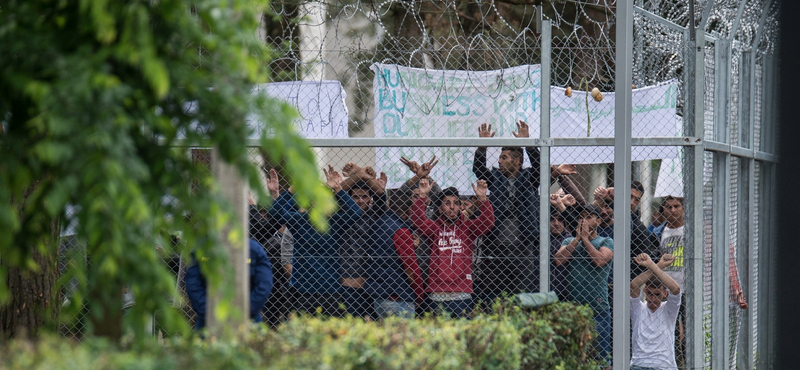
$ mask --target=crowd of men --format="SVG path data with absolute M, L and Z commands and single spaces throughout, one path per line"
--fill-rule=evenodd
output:
M 478 181 L 472 185 L 473 195 L 461 195 L 455 187 L 441 188 L 429 175 L 438 162 L 435 157 L 423 164 L 407 158 L 399 159 L 414 175 L 396 189 L 387 189 L 387 175 L 351 162 L 339 171 L 330 166 L 324 170 L 325 182 L 337 199 L 338 209 L 328 217 L 329 231 L 321 232 L 313 227 L 306 211 L 298 206 L 291 189 L 280 189 L 277 171 L 270 170 L 266 186 L 274 200 L 268 209 L 259 209 L 251 199 L 250 236 L 264 251 L 251 251 L 251 261 L 271 267 L 270 290 L 265 297 L 261 282 L 250 280 L 259 290 L 251 303 L 261 308 L 262 317 L 273 327 L 288 319 L 292 312 L 322 313 L 333 316 L 349 315 L 375 320 L 391 315 L 412 318 L 428 312 L 466 318 L 475 310 L 491 311 L 493 301 L 504 294 L 539 291 L 539 192 L 558 182 L 560 190 L 550 195 L 550 287 L 561 299 L 591 306 L 599 335 L 595 344 L 599 358 L 608 358 L 611 346 L 611 303 L 614 215 L 614 188 L 598 187 L 593 194 L 593 203 L 588 203 L 570 176 L 576 174 L 574 165 L 550 166 L 550 183 L 540 187 L 540 154 L 537 147 L 502 147 L 496 168 L 487 166 L 487 147 L 476 148 L 472 170 Z M 638 208 L 645 190 L 640 182 L 632 181 L 630 205 L 631 254 L 630 259 L 633 365 L 657 368 L 676 366 L 675 346 L 681 354 L 684 340 L 683 288 L 684 280 L 684 217 L 683 198 L 670 196 L 663 198 L 656 222 L 647 227 L 640 219 Z M 187 291 L 198 314 L 204 313 L 204 300 L 197 297 L 204 289 L 196 263 L 187 272 Z M 514 137 L 530 137 L 527 123 L 518 121 Z M 478 128 L 479 137 L 494 137 L 491 125 L 483 124 Z M 747 305 L 737 281 L 734 294 L 740 307 Z M 649 324 L 653 314 L 663 311 L 657 324 Z M 527 153 L 529 166 L 522 164 Z

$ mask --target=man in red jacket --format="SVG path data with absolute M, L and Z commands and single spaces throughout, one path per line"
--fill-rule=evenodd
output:
M 426 290 L 431 307 L 437 307 L 437 312 L 447 311 L 452 317 L 460 318 L 467 316 L 473 307 L 472 261 L 473 257 L 473 243 L 475 239 L 489 232 L 494 225 L 495 218 L 492 206 L 487 199 L 487 181 L 480 180 L 473 187 L 480 210 L 480 217 L 470 220 L 460 212 L 460 200 L 458 190 L 452 187 L 443 190 L 438 209 L 439 217 L 437 221 L 429 220 L 425 214 L 425 202 L 431 190 L 431 183 L 426 179 L 421 179 L 419 186 L 420 193 L 411 210 L 411 222 L 418 231 L 432 240 L 430 268 Z

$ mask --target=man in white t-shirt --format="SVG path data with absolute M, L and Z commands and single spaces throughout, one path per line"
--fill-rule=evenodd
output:
M 676 320 L 681 302 L 681 289 L 677 282 L 669 275 L 663 269 L 675 262 L 675 257 L 670 254 L 664 254 L 657 265 L 648 254 L 640 254 L 634 258 L 634 262 L 648 269 L 632 280 L 630 286 L 631 323 L 632 328 L 631 341 L 632 345 L 631 370 L 670 369 L 677 369 L 675 357 L 674 336 Z M 645 301 L 639 299 L 641 290 L 645 293 Z
M 685 269 L 684 258 L 684 238 L 685 220 L 684 199 L 681 197 L 677 197 L 669 195 L 664 198 L 659 209 L 665 220 L 663 224 L 654 229 L 653 233 L 660 242 L 660 251 L 664 254 L 672 254 L 675 258 L 674 264 L 664 269 L 666 273 L 672 277 L 682 289 L 684 286 L 684 273 Z M 675 344 L 677 352 L 678 363 L 683 365 L 685 361 L 685 351 L 686 343 L 685 328 L 686 316 L 685 302 L 680 307 L 677 332 L 678 339 Z

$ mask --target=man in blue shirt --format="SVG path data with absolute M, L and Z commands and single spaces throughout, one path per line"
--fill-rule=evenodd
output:
M 262 246 L 250 238 L 249 243 L 249 256 L 248 261 L 250 276 L 250 302 L 249 315 L 252 320 L 257 323 L 262 321 L 260 312 L 270 295 L 273 284 L 273 279 L 271 265 L 268 257 Z M 198 263 L 195 261 L 187 270 L 185 279 L 186 291 L 193 309 L 197 315 L 195 329 L 201 329 L 205 327 L 206 317 L 207 283 Z

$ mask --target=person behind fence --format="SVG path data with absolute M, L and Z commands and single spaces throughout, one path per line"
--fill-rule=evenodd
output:
M 426 214 L 430 220 L 436 220 L 438 217 L 438 210 L 435 206 L 441 194 L 442 190 L 438 184 L 430 177 L 430 172 L 439 162 L 435 155 L 427 162 L 420 164 L 416 161 L 412 161 L 402 156 L 400 162 L 408 167 L 408 169 L 412 172 L 413 176 L 403 183 L 398 190 L 402 192 L 413 191 L 412 202 L 419 196 L 419 181 L 424 178 L 428 179 L 432 186 L 431 191 L 426 201 Z
M 374 169 L 370 167 L 361 167 L 352 162 L 348 162 L 342 169 L 342 174 L 348 177 L 342 182 L 342 189 L 348 192 L 354 201 L 362 211 L 362 216 L 355 222 L 351 224 L 343 235 L 339 251 L 341 259 L 341 280 L 342 288 L 341 297 L 347 313 L 355 317 L 374 317 L 372 296 L 364 291 L 365 273 L 365 260 L 368 248 L 374 241 L 370 240 L 372 224 L 385 212 L 386 206 L 385 194 L 386 176 L 383 172 L 380 178 L 376 178 Z
M 674 336 L 676 321 L 681 303 L 681 288 L 674 279 L 662 270 L 668 266 L 676 259 L 670 254 L 664 254 L 658 263 L 654 262 L 648 254 L 644 253 L 634 257 L 634 262 L 647 269 L 630 282 L 631 344 L 632 348 L 630 370 L 663 369 L 677 369 L 674 345 Z M 642 291 L 644 292 L 644 302 L 639 298 Z
M 509 294 L 538 291 L 539 282 L 538 259 L 539 241 L 539 215 L 540 153 L 536 147 L 525 147 L 524 151 L 528 156 L 531 166 L 522 168 L 524 156 L 522 147 L 502 147 L 497 168 L 489 169 L 486 164 L 487 147 L 478 147 L 475 152 L 473 172 L 479 180 L 485 180 L 488 184 L 490 193 L 489 198 L 494 207 L 496 226 L 487 236 L 481 244 L 478 262 L 481 274 L 476 280 L 476 289 L 479 300 L 483 302 L 485 309 L 490 309 L 491 303 L 504 292 Z M 550 183 L 558 180 L 564 190 L 576 198 L 583 199 L 575 185 L 568 176 L 575 173 L 575 165 L 563 164 L 558 166 L 550 166 Z M 511 134 L 518 138 L 529 138 L 529 125 L 521 120 L 516 123 L 518 129 Z M 492 126 L 484 123 L 479 127 L 479 137 L 493 137 Z
M 577 209 L 581 206 L 586 204 L 585 200 L 581 202 L 576 197 L 571 194 L 568 194 L 561 188 L 554 193 L 550 195 L 551 210 L 556 210 L 561 217 L 565 231 L 570 234 L 576 229 L 578 222 L 578 218 Z
M 266 209 L 258 206 L 252 196 L 249 196 L 249 236 L 263 246 L 271 264 L 277 271 L 273 271 L 273 287 L 269 298 L 262 311 L 262 317 L 271 327 L 275 327 L 288 318 L 288 310 L 289 300 L 287 295 L 288 287 L 288 276 L 281 272 L 281 242 L 285 226 L 279 224 L 270 217 Z M 273 201 L 279 196 L 277 183 L 267 187 Z M 268 173 L 277 178 L 277 172 L 272 168 Z
M 630 240 L 631 244 L 630 277 L 632 279 L 647 270 L 635 262 L 634 258 L 642 253 L 646 253 L 656 260 L 660 258 L 659 240 L 649 232 L 641 220 L 637 211 L 644 190 L 643 183 L 634 180 L 631 184 L 631 199 L 630 203 L 631 217 L 630 227 L 631 235 Z M 613 239 L 614 229 L 614 187 L 609 188 L 599 187 L 594 191 L 595 199 L 594 205 L 601 209 L 601 222 L 598 232 L 599 235 L 608 237 Z
M 647 229 L 641 220 L 637 210 L 640 203 L 644 188 L 642 183 L 635 180 L 631 182 L 630 195 L 630 280 L 647 270 L 634 261 L 635 257 L 641 254 L 646 253 L 656 259 L 660 258 L 659 242 Z M 614 239 L 614 188 L 597 187 L 594 192 L 594 205 L 601 210 L 601 223 L 598 229 L 598 235 Z M 613 294 L 613 274 L 609 274 L 608 285 L 609 296 Z M 610 300 L 610 311 L 613 318 L 613 300 Z
M 481 276 L 476 285 L 477 298 L 489 309 L 492 302 L 504 292 L 511 294 L 536 291 L 538 285 L 538 259 L 539 211 L 538 192 L 540 180 L 540 151 L 534 147 L 525 147 L 530 163 L 530 167 L 523 168 L 523 149 L 519 147 L 502 147 L 497 168 L 487 168 L 487 147 L 478 147 L 474 153 L 473 172 L 478 179 L 486 182 L 490 191 L 489 199 L 494 208 L 495 227 L 484 240 L 480 254 Z M 529 128 L 526 122 L 520 120 L 517 124 L 517 131 L 512 133 L 516 138 L 529 138 Z M 479 137 L 485 138 L 493 137 L 492 126 L 484 123 L 479 126 Z
M 605 359 L 610 354 L 611 322 L 609 307 L 607 284 L 608 276 L 611 270 L 610 262 L 613 257 L 613 242 L 611 238 L 604 237 L 597 234 L 597 229 L 600 223 L 600 212 L 598 208 L 592 205 L 579 206 L 578 226 L 575 231 L 575 237 L 570 237 L 564 240 L 561 247 L 555 255 L 555 265 L 560 266 L 567 266 L 568 295 L 570 300 L 582 304 L 587 304 L 593 309 L 598 335 L 595 343 L 600 359 Z
M 391 191 L 388 200 L 389 211 L 376 220 L 372 229 L 371 238 L 372 242 L 368 248 L 369 262 L 366 268 L 367 276 L 364 289 L 374 298 L 374 309 L 379 319 L 392 315 L 412 319 L 415 315 L 415 308 L 422 300 L 424 296 L 422 278 L 415 254 L 415 248 L 412 232 L 407 222 L 409 209 L 411 205 L 411 190 L 401 191 L 397 189 Z
M 653 229 L 653 234 L 656 239 L 660 241 L 660 252 L 664 254 L 672 254 L 675 258 L 675 262 L 665 269 L 666 273 L 672 277 L 682 289 L 684 285 L 684 232 L 685 228 L 684 199 L 680 197 L 669 195 L 663 198 L 660 208 L 665 222 Z M 686 307 L 685 296 L 681 302 L 678 317 L 675 340 L 676 354 L 676 360 L 679 365 L 683 366 L 685 359 L 685 352 L 686 346 L 685 339 Z
M 479 203 L 480 217 L 469 221 L 460 211 L 460 202 L 458 190 L 452 186 L 443 190 L 438 209 L 440 216 L 438 221 L 431 221 L 425 214 L 425 201 L 431 189 L 431 183 L 424 178 L 419 184 L 420 196 L 413 204 L 411 211 L 411 223 L 423 235 L 434 241 L 431 251 L 430 272 L 426 289 L 430 307 L 436 307 L 436 312 L 446 312 L 457 318 L 466 317 L 473 307 L 472 264 L 473 243 L 475 239 L 487 233 L 494 225 L 495 219 L 491 202 L 487 200 L 487 181 L 479 180 L 473 187 Z
M 295 299 L 292 309 L 315 314 L 319 308 L 324 315 L 339 316 L 343 314 L 339 308 L 341 285 L 339 250 L 343 234 L 349 225 L 356 221 L 361 215 L 362 211 L 347 192 L 342 189 L 343 176 L 329 165 L 327 170 L 323 169 L 326 179 L 326 184 L 335 194 L 338 204 L 338 210 L 329 216 L 329 231 L 324 233 L 317 231 L 311 223 L 307 211 L 297 208 L 292 191 L 283 191 L 268 210 L 271 216 L 286 225 L 294 240 L 290 282 L 292 294 Z
M 430 172 L 438 162 L 435 155 L 429 161 L 421 164 L 401 156 L 400 162 L 408 167 L 408 168 L 414 175 L 401 185 L 398 191 L 403 192 L 412 192 L 412 204 L 419 196 L 419 191 L 418 184 L 421 179 L 427 179 L 431 185 L 431 191 L 429 195 L 425 200 L 425 212 L 427 217 L 432 220 L 438 219 L 438 210 L 435 206 L 438 202 L 442 191 L 438 184 L 430 177 Z M 432 243 L 430 239 L 421 235 L 415 230 L 413 230 L 413 235 L 419 242 L 415 244 L 415 250 L 423 282 L 427 281 L 429 273 L 430 254 Z M 416 304 L 416 312 L 419 317 L 430 311 L 426 301 Z
M 249 316 L 255 323 L 262 322 L 261 311 L 268 299 L 272 290 L 273 284 L 272 268 L 267 255 L 262 246 L 253 239 L 249 239 L 249 256 L 247 262 L 249 266 L 250 292 Z M 187 270 L 185 278 L 186 292 L 196 316 L 195 329 L 205 328 L 206 320 L 207 283 L 198 262 L 194 260 L 194 253 L 192 253 L 193 263 Z
M 557 265 L 555 262 L 555 256 L 565 239 L 570 236 L 565 227 L 565 222 L 562 213 L 556 205 L 552 203 L 557 203 L 563 206 L 557 194 L 551 195 L 551 203 L 550 222 L 549 228 L 550 232 L 550 290 L 555 292 L 560 301 L 567 301 L 567 273 L 565 265 Z

